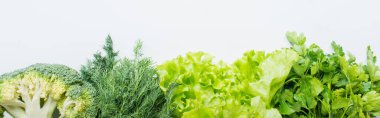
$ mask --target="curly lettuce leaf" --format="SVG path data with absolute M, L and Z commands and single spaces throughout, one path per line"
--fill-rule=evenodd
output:
M 184 56 L 180 56 L 177 58 L 169 61 L 157 67 L 161 80 L 160 81 L 160 87 L 166 94 L 168 91 L 172 91 L 172 93 L 167 95 L 171 101 L 170 106 L 174 111 L 173 115 L 175 116 L 192 117 L 196 113 L 206 115 L 211 113 L 217 116 L 223 113 L 222 107 L 228 103 L 224 100 L 231 94 L 236 94 L 235 90 L 230 87 L 238 82 L 232 78 L 232 70 L 229 65 L 223 62 L 220 62 L 216 64 L 212 62 L 213 57 L 206 53 L 202 52 L 196 52 L 194 53 L 189 53 Z M 168 89 L 175 83 L 176 87 L 170 88 L 173 90 Z M 233 100 L 237 102 L 236 99 L 231 99 Z
M 249 83 L 250 88 L 249 90 L 252 95 L 256 96 L 260 96 L 266 104 L 266 108 L 270 108 L 271 107 L 270 103 L 271 103 L 272 98 L 277 91 L 278 89 L 282 87 L 289 72 L 292 67 L 293 63 L 298 60 L 298 54 L 295 52 L 291 50 L 287 49 L 283 49 L 283 50 L 276 51 L 270 54 L 269 54 L 268 58 L 261 63 L 259 67 L 261 71 L 260 72 L 259 74 L 260 80 L 256 82 L 253 82 Z
M 266 55 L 262 52 L 249 51 L 244 54 L 244 56 L 231 65 L 221 62 L 217 63 L 213 63 L 212 59 L 213 57 L 206 53 L 200 52 L 186 54 L 186 56 L 180 56 L 157 67 L 161 79 L 160 86 L 169 98 L 170 106 L 174 111 L 172 116 L 181 117 L 205 117 L 211 115 L 215 117 L 282 117 L 277 109 L 271 107 L 271 98 L 283 84 L 286 77 L 289 72 L 291 67 L 298 57 L 297 53 L 289 49 L 283 49 Z

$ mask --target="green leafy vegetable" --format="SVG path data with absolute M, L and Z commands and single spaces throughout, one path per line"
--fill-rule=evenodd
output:
M 376 58 L 370 48 L 368 46 L 367 57 L 367 65 L 357 64 L 355 58 L 351 53 L 347 55 L 343 52 L 343 48 L 335 42 L 332 43 L 333 53 L 331 54 L 327 54 L 321 49 L 317 45 L 313 44 L 308 47 L 305 46 L 305 41 L 306 39 L 303 34 L 298 35 L 294 32 L 288 32 L 287 37 L 291 45 L 293 50 L 297 52 L 300 58 L 293 66 L 293 68 L 286 80 L 285 84 L 275 96 L 274 101 L 275 106 L 279 109 L 283 117 L 289 117 L 293 118 L 302 117 L 340 117 L 338 118 L 347 117 L 372 117 L 378 115 L 379 109 L 375 108 L 374 106 L 379 104 L 378 100 L 379 96 L 376 84 L 378 81 L 376 73 L 378 72 L 378 68 L 375 64 Z
M 167 95 L 171 109 L 174 109 L 172 116 L 177 117 L 204 117 L 208 116 L 217 117 L 265 117 L 270 118 L 282 116 L 271 104 L 271 99 L 277 91 L 283 84 L 293 64 L 298 58 L 297 52 L 287 49 L 283 49 L 266 55 L 262 52 L 249 51 L 245 53 L 243 57 L 235 62 L 232 66 L 223 62 L 213 63 L 212 56 L 203 52 L 189 53 L 185 56 L 180 56 L 157 67 L 161 78 L 160 87 Z

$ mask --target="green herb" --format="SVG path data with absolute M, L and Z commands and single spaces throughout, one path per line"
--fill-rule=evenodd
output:
M 150 58 L 143 57 L 142 50 L 142 42 L 138 41 L 134 49 L 134 58 L 126 58 L 118 59 L 117 55 L 118 53 L 114 51 L 112 41 L 109 35 L 106 40 L 106 44 L 103 48 L 106 53 L 105 57 L 100 53 L 96 53 L 93 60 L 90 60 L 87 65 L 82 67 L 81 72 L 85 79 L 91 82 L 97 90 L 97 101 L 98 117 L 107 118 L 112 117 L 123 118 L 127 117 L 142 118 L 146 118 L 157 117 L 165 100 L 163 94 L 159 88 L 159 79 L 157 78 L 156 71 Z
M 334 51 L 332 54 L 327 54 L 315 44 L 308 47 L 305 46 L 306 39 L 303 34 L 298 35 L 294 32 L 287 32 L 287 38 L 292 45 L 292 49 L 298 53 L 301 57 L 296 64 L 293 65 L 293 68 L 286 80 L 285 84 L 275 96 L 274 100 L 272 101 L 280 111 L 283 116 L 292 118 L 303 117 L 327 117 L 332 118 L 361 117 L 372 117 L 378 115 L 380 109 L 374 106 L 380 105 L 377 85 L 379 78 L 377 74 L 379 71 L 377 66 L 375 66 L 376 58 L 369 47 L 367 53 L 367 65 L 357 64 L 353 55 L 344 53 L 342 47 L 334 42 L 331 44 Z

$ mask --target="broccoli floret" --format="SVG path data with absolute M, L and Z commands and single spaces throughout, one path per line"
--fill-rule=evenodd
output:
M 75 70 L 63 65 L 51 64 L 35 64 L 23 69 L 22 69 L 0 76 L 0 105 L 11 115 L 16 118 L 52 118 L 54 110 L 58 109 L 60 117 L 92 117 L 96 114 L 93 106 L 95 93 L 93 87 L 89 84 L 81 80 L 80 74 Z

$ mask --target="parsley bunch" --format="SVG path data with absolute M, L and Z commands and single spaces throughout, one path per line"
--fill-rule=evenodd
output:
M 342 47 L 334 42 L 332 43 L 333 53 L 327 54 L 318 46 L 314 44 L 310 45 L 309 47 L 305 46 L 306 37 L 302 34 L 299 35 L 294 32 L 287 32 L 287 38 L 292 45 L 292 49 L 296 51 L 300 55 L 300 59 L 294 65 L 285 82 L 285 84 L 276 94 L 272 103 L 274 103 L 284 117 L 295 118 L 312 118 L 317 117 L 340 118 L 360 118 L 371 117 L 380 115 L 380 90 L 380 73 L 379 68 L 375 65 L 376 59 L 370 47 L 368 47 L 367 54 L 367 65 L 357 63 L 355 57 L 348 53 L 344 53 Z

